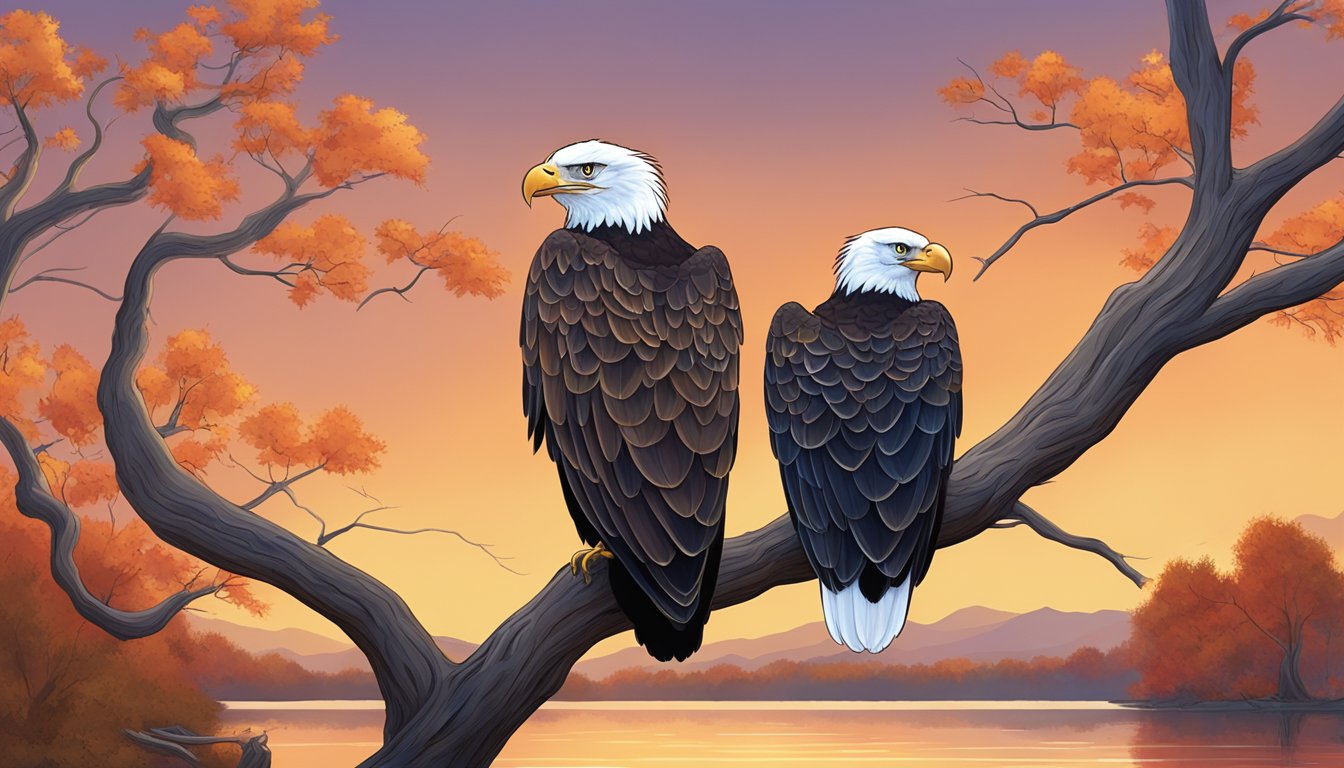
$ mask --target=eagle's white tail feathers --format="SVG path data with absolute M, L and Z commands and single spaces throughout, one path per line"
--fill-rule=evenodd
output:
M 846 646 L 852 651 L 877 653 L 886 648 L 903 629 L 910 604 L 911 584 L 908 576 L 903 582 L 890 588 L 877 603 L 870 602 L 862 593 L 857 581 L 839 592 L 832 592 L 823 586 L 821 590 L 823 613 L 827 629 L 835 642 Z

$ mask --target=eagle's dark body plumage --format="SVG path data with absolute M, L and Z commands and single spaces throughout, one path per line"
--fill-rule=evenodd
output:
M 728 262 L 716 247 L 693 248 L 662 220 L 638 235 L 617 227 L 596 227 L 590 234 L 568 228 L 551 233 L 538 251 L 528 274 L 520 333 L 524 364 L 523 405 L 534 447 L 544 445 L 557 466 L 564 497 L 581 538 L 591 546 L 601 542 L 615 555 L 607 570 L 615 599 L 634 625 L 637 640 L 659 660 L 683 659 L 699 648 L 718 574 L 729 472 L 736 453 L 738 415 L 738 353 L 743 327 Z
M 868 291 L 837 293 L 810 312 L 795 302 L 779 308 L 768 333 L 765 388 L 771 444 L 779 463 L 790 515 L 808 558 L 824 588 L 835 594 L 857 582 L 864 598 L 873 603 L 910 576 L 910 588 L 923 580 L 933 556 L 962 409 L 960 352 L 953 320 L 941 304 L 931 301 L 913 302 L 889 293 Z

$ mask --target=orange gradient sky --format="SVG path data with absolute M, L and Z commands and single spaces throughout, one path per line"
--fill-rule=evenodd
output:
M 367 230 L 393 216 L 435 229 L 447 219 L 496 248 L 515 278 L 499 300 L 455 299 L 428 279 L 404 303 L 385 295 L 360 312 L 327 298 L 299 312 L 273 282 L 239 278 L 217 264 L 172 265 L 160 277 L 153 308 L 156 338 L 186 327 L 205 327 L 227 348 L 234 368 L 259 386 L 264 401 L 295 401 L 307 413 L 346 403 L 390 446 L 381 470 L 362 478 L 309 479 L 296 490 L 337 525 L 365 508 L 352 483 L 398 508 L 379 514 L 386 525 L 447 527 L 494 546 L 524 576 L 512 575 L 450 537 L 353 531 L 331 543 L 331 550 L 396 588 L 432 632 L 478 641 L 544 584 L 579 544 L 547 458 L 531 454 L 520 409 L 517 326 L 523 275 L 537 245 L 563 218 L 549 201 L 528 210 L 518 192 L 523 173 L 559 145 L 596 136 L 648 151 L 663 163 L 671 196 L 670 221 L 688 241 L 722 247 L 732 263 L 745 315 L 741 440 L 726 517 L 729 536 L 758 527 L 785 511 L 762 412 L 762 348 L 770 315 L 785 300 L 814 305 L 830 293 L 832 257 L 845 235 L 877 226 L 905 225 L 949 246 L 959 268 L 949 284 L 922 281 L 923 292 L 949 305 L 961 330 L 966 373 L 965 449 L 1003 423 L 1063 358 L 1114 287 L 1135 277 L 1118 263 L 1145 218 L 1109 203 L 1029 236 L 979 282 L 971 282 L 973 256 L 987 256 L 1022 220 L 1021 208 L 984 201 L 948 202 L 968 187 L 1024 196 L 1049 209 L 1079 200 L 1087 188 L 1062 168 L 1078 141 L 1069 131 L 1034 133 L 957 122 L 935 89 L 963 71 L 956 57 L 982 65 L 1008 50 L 1058 50 L 1087 73 L 1124 77 L 1146 52 L 1166 49 L 1165 17 L 1160 0 L 1109 4 L 1072 2 L 806 3 L 324 3 L 342 40 L 312 60 L 298 99 L 309 116 L 346 91 L 401 109 L 426 135 L 431 164 L 425 186 L 379 181 L 300 213 L 295 222 L 338 210 Z M 1344 512 L 1339 481 L 1344 353 L 1259 322 L 1233 336 L 1172 361 L 1109 438 L 1026 501 L 1069 531 L 1103 538 L 1155 576 L 1170 557 L 1209 555 L 1225 560 L 1242 524 L 1256 515 Z M 970 604 L 1009 610 L 1131 608 L 1144 594 L 1099 558 L 1016 531 L 992 531 L 939 554 L 912 607 L 912 619 L 927 622 Z M 1337 99 L 1344 44 L 1327 45 L 1321 33 L 1289 27 L 1252 46 L 1260 121 L 1234 149 L 1242 165 L 1292 140 Z M 131 32 L 177 24 L 185 4 L 52 1 L 29 6 L 57 16 L 67 39 L 131 61 L 140 57 Z M 161 214 L 137 207 L 105 213 L 41 256 L 41 266 L 90 264 L 86 279 L 112 289 Z M 68 340 L 97 362 L 106 354 L 113 306 L 74 289 L 38 285 L 9 300 L 47 347 Z M 788 587 L 713 616 L 708 640 L 780 631 L 820 618 L 815 583 Z M 136 163 L 144 114 L 121 118 L 86 179 L 112 178 Z M 1339 168 L 1329 168 L 1286 198 L 1270 225 L 1340 190 Z M 285 596 L 265 590 L 274 605 L 266 624 L 337 634 L 332 626 Z M 264 173 L 244 169 L 245 198 L 202 232 L 223 228 L 276 191 Z M 314 526 L 278 496 L 259 512 L 311 537 Z M 257 491 L 242 473 L 218 467 L 209 477 L 222 491 L 241 501 Z M 1180 223 L 1187 194 L 1163 189 L 1154 222 Z M 196 130 L 206 153 L 225 150 L 229 118 Z M 38 114 L 43 127 L 82 126 L 71 113 Z M 1210 13 L 1219 20 L 1256 4 L 1213 1 Z M 376 283 L 403 283 L 410 274 L 380 266 Z M 204 610 L 233 620 L 262 624 L 209 601 Z

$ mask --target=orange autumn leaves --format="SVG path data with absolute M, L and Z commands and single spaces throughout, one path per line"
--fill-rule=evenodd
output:
M 451 231 L 421 232 L 404 220 L 393 219 L 383 222 L 376 230 L 378 249 L 391 264 L 403 259 L 421 268 L 436 271 L 442 279 L 446 289 L 458 296 L 476 295 L 492 298 L 501 294 L 509 273 L 497 263 L 497 254 L 477 238 Z
M 205 154 L 172 131 L 151 133 L 142 140 L 144 158 L 135 168 L 149 172 L 149 202 L 187 221 L 221 219 L 226 205 L 244 194 L 233 170 L 238 157 L 250 158 L 297 184 L 310 175 L 322 187 L 335 188 L 382 175 L 423 183 L 429 160 L 420 149 L 426 137 L 400 112 L 355 95 L 344 94 L 310 120 L 302 119 L 292 95 L 303 77 L 304 60 L 335 41 L 327 15 L 316 12 L 317 0 L 231 0 L 224 6 L 190 6 L 184 21 L 162 32 L 138 31 L 136 36 L 148 49 L 142 61 L 120 65 L 114 101 L 123 111 L 190 104 L 197 111 L 226 110 L 234 116 L 234 135 L 228 153 Z M 59 24 L 47 14 L 16 11 L 0 17 L 0 105 L 18 100 L 29 108 L 70 100 L 84 93 L 87 80 L 107 63 L 86 50 L 70 46 L 59 35 Z M 371 269 L 365 261 L 367 240 L 342 216 L 324 216 L 307 225 L 283 224 L 254 248 L 288 266 L 280 270 L 293 302 L 302 308 L 322 294 L 357 302 L 367 294 Z M 498 296 L 508 275 L 481 241 L 453 232 L 419 234 L 406 222 L 394 221 L 379 227 L 378 250 L 392 263 L 403 259 L 438 272 L 448 290 L 458 295 Z M 68 151 L 78 148 L 80 136 L 65 126 L 44 140 L 45 147 Z
M 336 40 L 328 30 L 329 17 L 318 13 L 305 20 L 305 14 L 317 6 L 316 0 L 231 0 L 226 14 L 214 6 L 191 6 L 187 11 L 188 20 L 158 34 L 142 28 L 135 37 L 146 44 L 149 55 L 135 66 L 122 66 L 123 81 L 116 96 L 116 104 L 127 112 L 161 102 L 176 103 L 198 90 L 214 87 L 224 96 L 261 98 L 292 92 L 302 75 L 302 58 L 313 55 L 320 47 Z M 212 86 L 201 80 L 200 65 L 216 51 L 216 40 L 227 41 L 224 53 L 233 55 L 232 79 L 220 86 Z
M 997 110 L 1007 101 L 999 95 L 1006 91 L 1029 97 L 1035 106 L 1029 117 L 1037 125 L 1057 124 L 1066 100 L 1072 100 L 1066 123 L 1077 129 L 1081 149 L 1067 160 L 1067 170 L 1092 183 L 1119 184 L 1130 179 L 1153 179 L 1191 151 L 1184 100 L 1175 84 L 1169 64 L 1157 50 L 1143 57 L 1138 68 L 1122 81 L 1101 75 L 1086 79 L 1056 51 L 1046 51 L 1029 60 L 1015 50 L 990 64 L 989 72 L 1005 84 L 984 83 L 979 77 L 958 77 L 939 91 L 946 102 L 958 107 L 984 103 Z M 1256 110 L 1249 102 L 1255 76 L 1250 63 L 1242 61 L 1237 63 L 1232 92 L 1232 135 L 1239 138 L 1256 119 Z M 1134 192 L 1120 202 L 1150 208 L 1152 202 Z
M 125 112 L 161 105 L 218 105 L 239 114 L 234 150 L 274 164 L 286 155 L 298 155 L 321 186 L 334 187 L 366 176 L 383 174 L 420 183 L 429 161 L 420 148 L 425 137 L 401 113 L 354 95 L 342 95 L 309 126 L 300 125 L 289 97 L 302 79 L 305 59 L 336 40 L 325 14 L 315 13 L 316 0 L 231 0 L 224 11 L 214 6 L 191 6 L 185 21 L 162 32 L 139 30 L 135 38 L 146 45 L 147 54 L 139 63 L 121 65 L 114 103 Z M 107 61 L 88 50 L 70 45 L 59 35 L 59 23 L 48 14 L 19 10 L 0 16 L 0 104 L 34 109 L 82 97 L 88 78 L 106 68 Z M 232 159 L 220 154 L 202 157 L 190 143 L 157 133 L 144 139 L 145 163 L 152 167 L 150 202 L 188 221 L 219 219 L 223 204 L 238 198 L 240 190 L 231 172 Z M 70 151 L 79 144 L 74 130 L 65 127 L 47 139 L 48 146 Z
M 0 106 L 21 105 L 26 109 L 43 107 L 77 98 L 84 93 L 84 79 L 106 67 L 106 61 L 84 48 L 70 46 L 59 36 L 59 23 L 46 13 L 16 10 L 0 16 Z
M 954 79 L 938 91 L 946 102 L 960 108 L 976 107 L 976 122 L 1019 125 L 1034 129 L 1073 130 L 1079 138 L 1078 150 L 1064 162 L 1066 170 L 1090 183 L 1114 188 L 1138 181 L 1180 178 L 1191 174 L 1191 144 L 1184 97 L 1176 85 L 1167 59 L 1156 50 L 1141 58 L 1136 68 L 1123 80 L 1104 76 L 1087 77 L 1057 52 L 1047 50 L 1031 59 L 1013 50 L 988 65 L 988 79 L 976 73 Z M 1344 241 L 1344 200 L 1344 196 L 1285 219 L 1273 233 L 1261 236 L 1261 245 L 1290 254 L 1308 255 Z M 1296 327 L 1333 345 L 1344 336 L 1344 289 L 1339 288 L 1295 308 L 1277 313 L 1271 320 L 1279 325 Z M 1178 227 L 1144 222 L 1134 245 L 1122 249 L 1121 265 L 1140 273 L 1149 270 L 1175 242 Z M 1232 76 L 1230 137 L 1240 139 L 1257 120 L 1257 109 L 1251 102 L 1255 84 L 1255 70 L 1244 58 L 1238 60 Z M 1289 7 L 1286 12 L 1307 14 L 1332 39 L 1344 37 L 1344 0 Z M 1123 189 L 1110 197 L 1123 208 L 1137 208 L 1147 215 L 1157 203 L 1139 188 Z M 1268 17 L 1268 10 L 1258 15 L 1237 14 L 1227 24 L 1242 31 Z M 1280 254 L 1275 258 L 1284 263 L 1297 257 Z M 1025 107 L 1014 103 L 1012 97 L 1024 97 Z
M 1325 249 L 1344 240 L 1344 191 L 1337 197 L 1323 202 L 1302 213 L 1287 219 L 1272 233 L 1262 239 L 1271 248 L 1293 254 L 1311 254 Z M 1279 326 L 1300 328 L 1308 337 L 1318 337 L 1332 345 L 1344 337 L 1344 287 L 1336 287 L 1320 297 L 1297 307 L 1277 312 L 1271 321 Z M 1291 261 L 1295 256 L 1280 257 L 1285 261 Z
M 313 13 L 317 0 L 232 0 L 224 11 L 214 6 L 191 6 L 187 20 L 159 34 L 141 29 L 136 37 L 147 45 L 148 55 L 137 64 L 123 66 L 115 103 L 126 112 L 158 105 L 174 106 L 193 96 L 198 104 L 224 106 L 238 115 L 233 149 L 280 173 L 292 157 L 308 164 L 319 185 L 331 188 L 375 174 L 421 182 L 429 160 L 419 148 L 425 138 L 402 113 L 354 95 L 342 95 L 309 126 L 301 123 L 290 97 L 302 79 L 305 59 L 336 40 L 325 14 Z M 236 199 L 240 192 L 231 172 L 231 159 L 218 155 L 203 159 L 189 143 L 157 134 L 145 139 L 146 161 L 152 169 L 151 202 L 186 220 L 219 219 L 223 203 Z
M 287 222 L 256 244 L 254 250 L 281 263 L 290 282 L 289 297 L 298 307 L 304 307 L 316 297 L 325 293 L 344 301 L 358 301 L 366 294 L 371 268 L 364 262 L 369 250 L 367 240 L 344 216 L 330 214 L 319 217 L 307 226 Z M 501 294 L 509 274 L 498 262 L 498 254 L 476 238 L 449 231 L 421 232 L 408 222 L 393 219 L 384 222 L 376 228 L 376 249 L 391 265 L 403 260 L 422 269 L 437 272 L 446 288 L 457 296 L 474 295 L 492 298 Z
M 145 138 L 142 143 L 146 151 L 146 160 L 137 168 L 150 167 L 150 203 L 167 209 L 175 215 L 188 220 L 211 220 L 221 217 L 224 203 L 236 200 L 240 193 L 240 186 L 229 172 L 224 158 L 218 155 L 207 161 L 202 161 L 190 145 L 160 134 L 154 134 Z
M 329 472 L 342 475 L 367 472 L 379 467 L 379 457 L 386 447 L 384 443 L 365 432 L 359 419 L 348 409 L 340 406 L 327 411 L 310 425 L 305 425 L 296 407 L 290 403 L 264 406 L 240 425 L 240 435 L 247 443 L 257 449 L 257 461 L 265 466 L 285 470 L 300 467 L 320 467 Z
M 34 442 L 44 439 L 39 424 L 26 417 L 31 396 L 44 391 L 35 404 L 44 428 L 56 436 L 38 451 L 38 461 L 54 494 L 73 508 L 115 499 L 119 492 L 111 464 L 88 458 L 90 448 L 99 444 L 102 419 L 96 405 L 98 373 L 89 361 L 68 345 L 57 346 L 48 359 L 28 335 L 21 321 L 13 318 L 0 324 L 0 352 L 6 364 L 0 367 L 0 414 L 17 422 Z M 180 465 L 199 475 L 229 451 L 230 423 L 256 404 L 257 388 L 231 369 L 224 349 L 202 330 L 187 330 L 169 337 L 152 363 L 142 368 L 136 379 L 153 421 Z M 293 404 L 265 405 L 241 419 L 236 428 L 243 442 L 258 450 L 259 463 L 277 468 L 318 467 L 335 474 L 365 473 L 376 468 L 386 444 L 366 432 L 359 418 L 343 406 L 330 409 L 306 425 Z M 56 457 L 51 448 L 63 441 L 72 449 L 67 458 Z

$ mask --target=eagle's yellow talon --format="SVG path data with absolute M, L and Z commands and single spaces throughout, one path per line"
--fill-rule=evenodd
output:
M 572 556 L 570 564 L 572 574 L 577 575 L 581 569 L 585 584 L 591 583 L 590 563 L 594 557 L 602 557 L 608 559 L 614 558 L 614 554 L 606 548 L 602 542 L 598 542 L 595 547 L 578 551 Z

